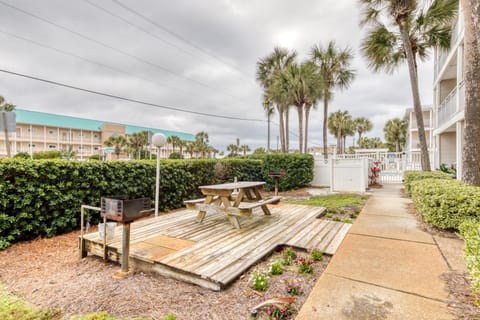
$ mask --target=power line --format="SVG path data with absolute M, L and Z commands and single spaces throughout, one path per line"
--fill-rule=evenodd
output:
M 187 39 L 181 35 L 175 32 L 153 20 L 144 15 L 128 6 L 118 0 L 110 0 L 126 10 L 141 18 L 155 26 L 163 31 L 195 48 L 203 53 L 208 56 L 233 69 L 242 74 L 251 80 L 253 76 L 246 73 L 232 65 L 226 62 L 221 58 L 205 49 L 201 47 L 195 43 Z
M 262 120 L 250 118 L 243 118 L 239 117 L 229 116 L 207 113 L 188 110 L 177 107 L 161 105 L 159 104 L 134 99 L 111 94 L 75 86 L 29 75 L 15 72 L 3 69 L 0 69 L 0 72 L 42 82 L 57 86 L 63 87 L 75 90 L 89 93 L 107 97 L 125 101 L 133 103 L 145 105 L 175 111 L 197 115 L 211 117 L 233 120 L 243 121 L 258 122 L 266 122 L 266 120 Z
M 197 83 L 197 84 L 210 89 L 218 93 L 218 88 L 209 85 L 202 82 L 186 76 L 178 74 L 171 70 L 162 66 L 139 57 L 117 48 L 116 48 L 98 40 L 92 38 L 76 31 L 39 16 L 17 7 L 4 2 L 5 1 L 0 1 L 0 4 L 39 20 L 43 22 L 61 29 L 77 36 L 84 39 L 95 43 L 116 52 L 134 59 L 148 65 L 155 67 L 180 78 L 193 82 Z M 247 102 L 232 95 L 226 92 L 222 92 L 225 94 L 237 100 L 240 100 L 247 104 Z
M 25 37 L 5 31 L 5 30 L 0 29 L 0 33 L 2 33 L 8 36 L 30 43 L 35 45 L 64 55 L 73 57 L 80 60 L 118 72 L 128 75 L 155 85 L 161 85 L 170 89 L 180 92 L 184 94 L 191 94 L 199 97 L 204 98 L 204 97 L 194 92 L 188 92 L 188 91 L 173 87 L 168 84 L 161 82 L 154 82 L 146 78 L 140 77 L 132 73 L 119 68 L 115 67 L 87 58 L 78 55 L 74 53 L 70 52 L 54 47 L 47 45 Z

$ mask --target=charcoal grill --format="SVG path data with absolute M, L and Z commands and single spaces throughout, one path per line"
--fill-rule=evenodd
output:
M 133 221 L 146 216 L 154 212 L 154 209 L 151 208 L 151 202 L 150 198 L 128 199 L 128 196 L 110 196 L 101 198 L 101 215 L 104 220 L 104 228 L 106 229 L 106 219 L 112 220 L 123 224 L 122 247 L 122 252 L 121 271 L 118 277 L 122 277 L 127 274 L 129 269 L 128 265 L 130 236 L 130 225 Z M 106 237 L 104 237 L 104 259 L 106 259 L 107 250 L 106 241 Z M 106 230 L 104 231 L 104 235 L 106 235 Z
M 278 196 L 279 178 L 283 177 L 286 175 L 286 171 L 284 170 L 278 170 L 274 171 L 269 171 L 268 175 L 271 177 L 273 177 L 275 181 L 275 196 Z

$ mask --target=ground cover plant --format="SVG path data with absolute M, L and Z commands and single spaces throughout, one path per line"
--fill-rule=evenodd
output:
M 360 213 L 368 197 L 367 195 L 349 194 L 330 194 L 328 195 L 314 196 L 304 200 L 287 201 L 290 203 L 317 206 L 326 208 L 326 212 L 324 218 L 334 221 L 341 221 L 345 223 L 352 223 L 353 221 Z
M 60 319 L 60 312 L 57 310 L 46 310 L 32 305 L 15 296 L 8 293 L 4 288 L 0 286 L 0 319 L 7 320 L 16 320 L 20 319 L 25 320 L 47 320 Z

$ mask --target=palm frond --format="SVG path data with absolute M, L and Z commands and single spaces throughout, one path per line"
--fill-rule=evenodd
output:
M 403 48 L 399 42 L 399 37 L 394 33 L 387 29 L 385 25 L 381 24 L 370 30 L 362 42 L 361 51 L 364 56 L 368 61 L 368 67 L 377 72 L 383 70 L 391 74 L 396 68 L 402 59 L 403 55 L 399 48 Z

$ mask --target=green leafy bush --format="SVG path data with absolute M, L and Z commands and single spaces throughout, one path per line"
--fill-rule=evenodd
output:
M 15 154 L 13 158 L 24 159 L 30 159 L 30 154 L 27 152 L 20 152 L 16 154 Z
M 41 152 L 37 152 L 33 153 L 33 159 L 39 160 L 40 159 L 61 159 L 62 157 L 61 152 L 59 151 L 39 151 Z
M 269 274 L 274 275 L 279 275 L 283 274 L 283 266 L 281 260 L 273 260 L 269 265 Z
M 461 234 L 465 241 L 464 257 L 466 264 L 471 276 L 471 283 L 472 289 L 476 294 L 480 295 L 480 223 L 476 221 L 471 220 L 467 220 L 461 224 L 459 228 Z
M 268 176 L 269 171 L 274 171 L 285 170 L 286 175 L 279 180 L 279 191 L 285 191 L 301 187 L 309 184 L 313 180 L 314 166 L 314 159 L 312 155 L 306 154 L 270 154 L 264 155 L 251 156 L 254 158 L 263 160 L 262 174 L 263 180 L 267 182 L 266 190 L 273 190 L 275 186 L 275 182 L 274 178 Z
M 268 277 L 266 272 L 260 270 L 256 270 L 255 272 L 254 270 L 250 278 L 250 282 L 251 286 L 254 290 L 261 291 L 266 291 L 268 287 Z
M 310 257 L 314 260 L 312 261 L 321 261 L 323 258 L 323 252 L 321 250 L 317 249 L 313 249 L 310 253 Z
M 449 179 L 450 180 L 434 179 L 424 179 L 426 180 L 415 181 L 411 183 L 411 189 L 412 199 L 416 207 L 417 211 L 425 221 L 440 229 L 458 229 L 461 223 L 467 219 L 480 220 L 480 187 L 469 186 L 463 185 L 460 181 Z
M 452 176 L 446 173 L 439 171 L 425 172 L 427 171 L 405 171 L 404 174 L 404 179 L 405 189 L 408 195 L 411 196 L 411 186 L 412 182 L 420 180 L 429 179 L 443 179 L 452 180 Z
M 184 158 L 182 154 L 178 152 L 173 152 L 169 155 L 169 159 L 182 159 Z

